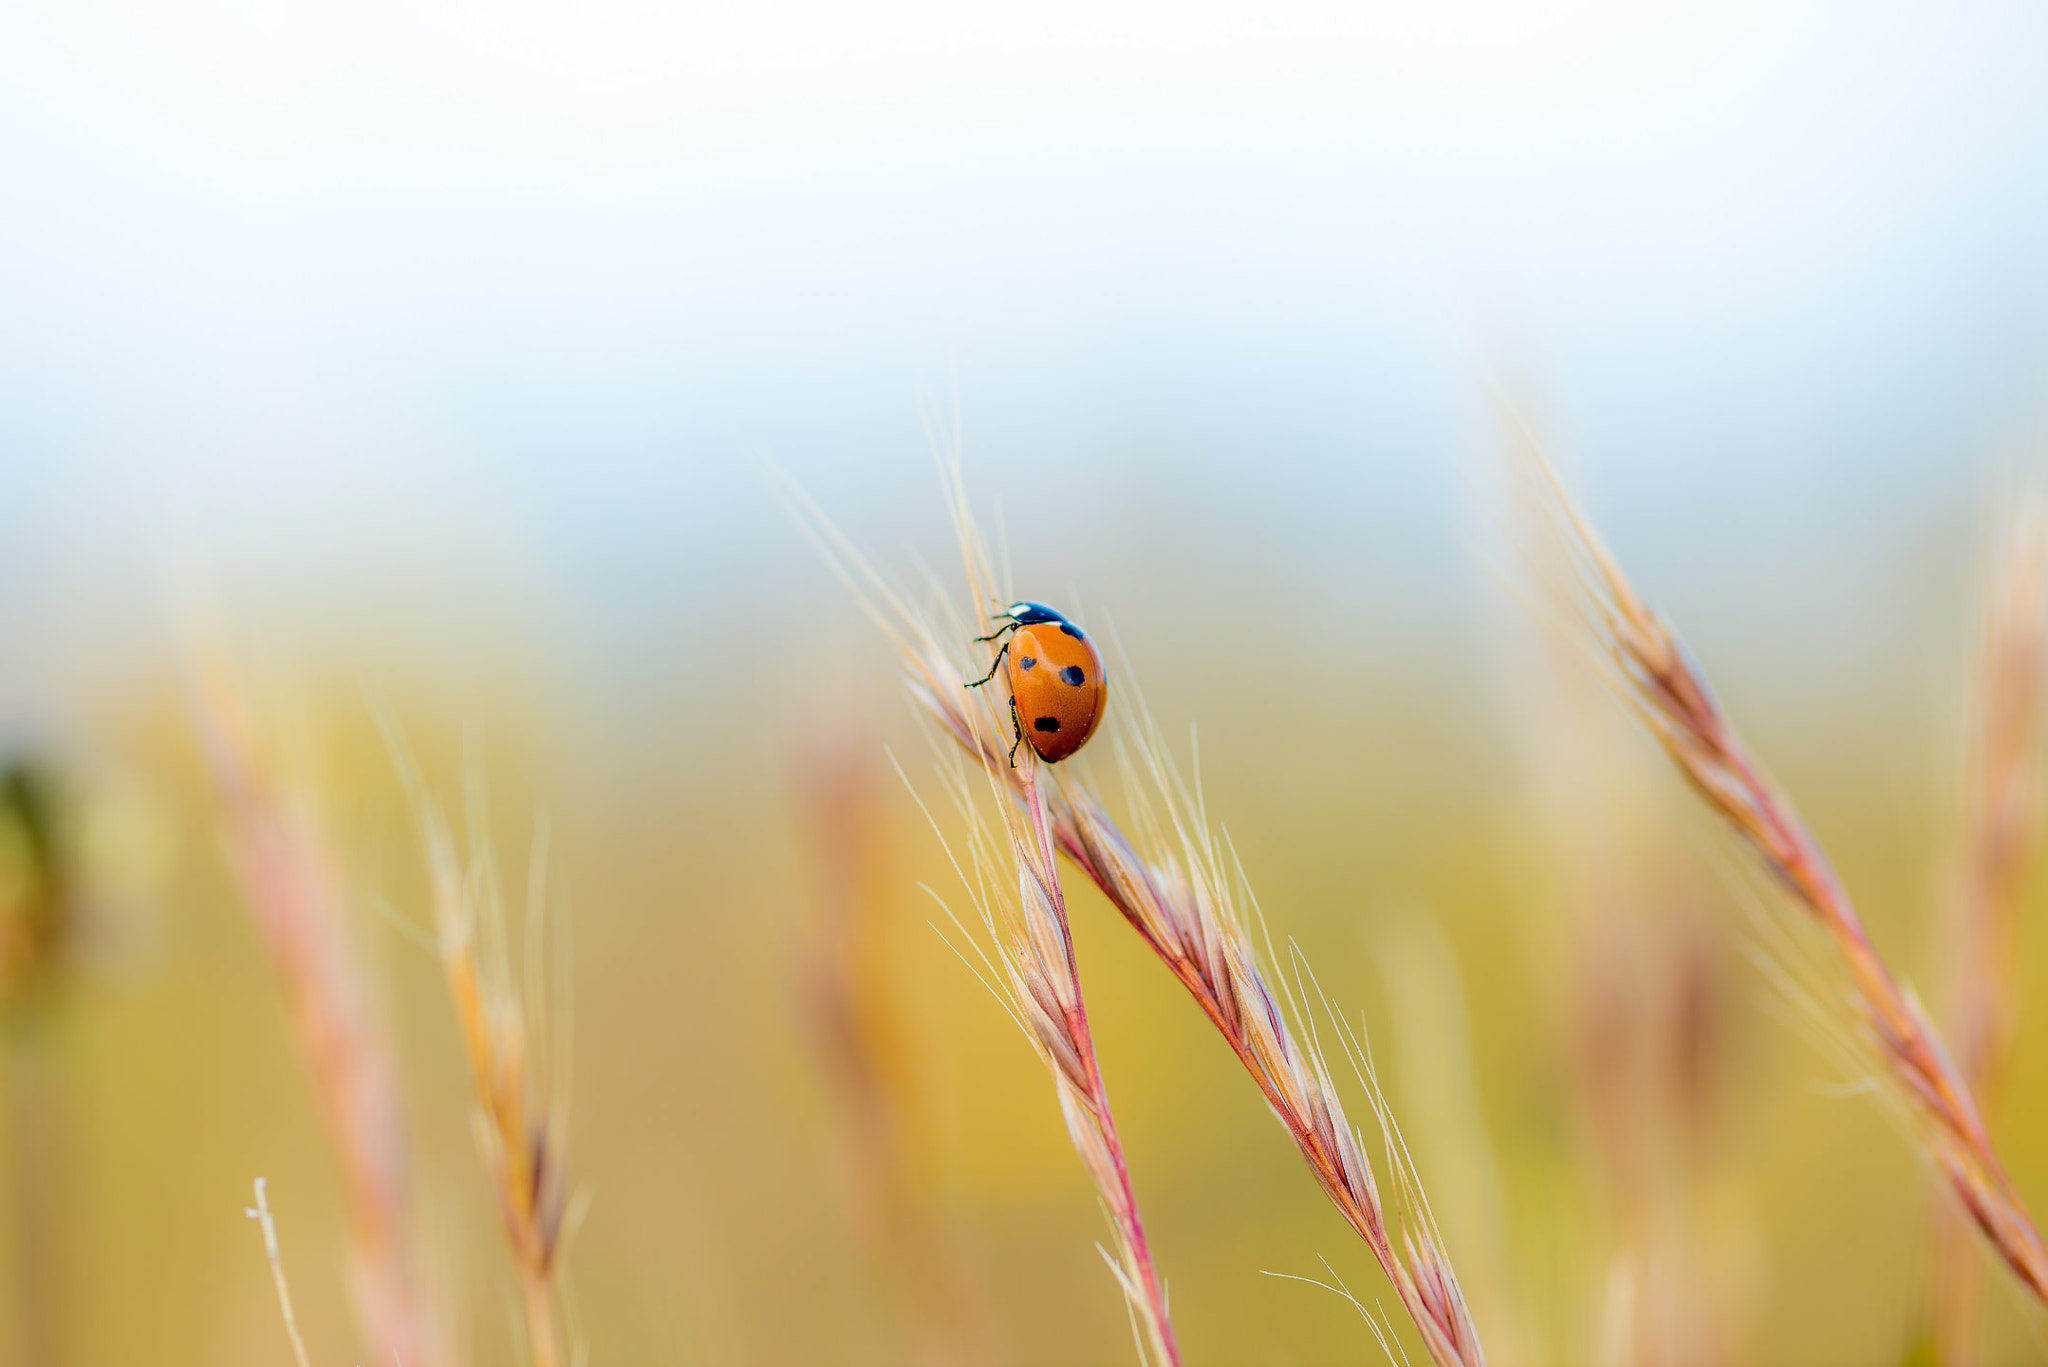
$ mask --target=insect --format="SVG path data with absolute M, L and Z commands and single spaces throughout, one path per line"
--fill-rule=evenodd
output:
M 985 686 L 1006 663 L 1018 744 L 1028 738 L 1034 753 L 1050 764 L 1072 755 L 1090 738 L 1107 708 L 1107 679 L 1100 654 L 1084 633 L 1056 610 L 1034 601 L 1017 601 L 995 617 L 1007 623 L 978 641 L 1003 641 L 988 675 L 967 687 Z M 1009 752 L 1014 764 L 1016 743 Z

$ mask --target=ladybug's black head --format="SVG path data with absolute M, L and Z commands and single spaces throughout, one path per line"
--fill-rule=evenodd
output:
M 1008 614 L 1014 622 L 1020 626 L 1051 622 L 1065 623 L 1067 619 L 1059 612 L 1041 603 L 1025 600 L 1009 604 Z

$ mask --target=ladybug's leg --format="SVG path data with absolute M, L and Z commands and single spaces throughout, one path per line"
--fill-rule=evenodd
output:
M 991 620 L 1007 620 L 1006 625 L 987 635 L 972 639 L 977 642 L 986 642 L 995 640 L 1009 632 L 1016 630 L 1019 625 L 1008 613 L 991 615 Z
M 1021 718 L 1017 710 L 1014 697 L 1011 701 L 1011 708 L 1015 738 L 1008 754 L 1010 764 L 1013 768 L 1015 764 L 1014 756 L 1022 739 Z
M 1009 642 L 1005 641 L 1003 645 L 999 650 L 989 672 L 982 679 L 963 685 L 970 688 L 983 686 L 993 678 L 1000 667 L 1009 647 Z

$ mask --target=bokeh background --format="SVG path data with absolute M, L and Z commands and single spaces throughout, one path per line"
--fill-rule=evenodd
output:
M 781 471 L 901 584 L 956 563 L 932 449 L 958 444 L 971 494 L 1003 531 L 1017 590 L 1064 604 L 1115 645 L 1233 840 L 1276 938 L 1297 940 L 1331 995 L 1363 1017 L 1496 1362 L 1897 1363 L 1927 1320 L 1931 1203 L 1912 1151 L 1794 1026 L 1749 960 L 1748 881 L 1641 739 L 1517 600 L 1495 396 L 1529 417 L 1833 853 L 1887 957 L 1931 994 L 1945 865 L 1955 837 L 1975 605 L 1999 518 L 2042 464 L 2048 352 L 2048 14 L 2032 4 L 1143 6 L 84 3 L 0 9 L 0 745 L 50 766 L 69 804 L 84 912 L 55 1003 L 10 1057 L 9 1214 L 0 1325 L 43 1303 L 53 1364 L 286 1360 L 247 1186 L 266 1175 L 314 1360 L 363 1361 L 346 1300 L 341 1193 L 275 981 L 229 869 L 191 715 L 195 658 L 232 676 L 268 770 L 318 817 L 401 1057 L 424 1261 L 476 1362 L 518 1360 L 509 1271 L 470 1135 L 468 1082 L 435 962 L 402 929 L 426 916 L 422 858 L 374 711 L 393 716 L 444 793 L 483 772 L 512 882 L 544 810 L 574 938 L 575 1174 L 594 1195 L 570 1265 L 592 1363 L 906 1363 L 931 1322 L 1019 1367 L 1133 1360 L 1096 1206 L 1029 1049 L 927 923 L 960 887 L 909 789 L 931 795 L 931 749 L 884 648 L 775 501 Z M 1076 891 L 1077 936 L 1106 1069 L 1190 1364 L 1349 1364 L 1380 1353 L 1340 1298 L 1262 1272 L 1341 1277 L 1370 1304 L 1381 1285 L 1220 1043 L 1097 897 Z M 851 1110 L 805 996 L 837 915 L 851 915 L 916 1212 L 949 1269 L 938 1297 L 886 1266 Z M 1716 1332 L 1708 1357 L 1629 1355 L 1612 1330 L 1646 1201 Z M 1998 1134 L 2020 1190 L 2048 1206 L 2048 1025 L 2023 1010 Z M 1672 1029 L 1697 1053 L 1683 1098 L 1657 1102 L 1624 1045 Z M 1992 1273 L 1987 1360 L 2038 1358 L 2039 1319 Z M 2022 919 L 2021 1000 L 2048 984 L 2039 929 Z M 1077 762 L 1115 790 L 1106 752 Z

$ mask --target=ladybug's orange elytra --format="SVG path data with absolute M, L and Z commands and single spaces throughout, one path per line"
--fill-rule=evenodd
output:
M 1005 669 L 1019 741 L 1027 741 L 1041 760 L 1053 764 L 1077 752 L 1098 727 L 1107 706 L 1107 680 L 1101 657 L 1089 637 L 1060 613 L 1040 603 L 1019 600 L 1001 615 L 1008 623 L 983 640 L 1006 638 L 989 675 L 971 687 L 986 683 L 998 669 Z

